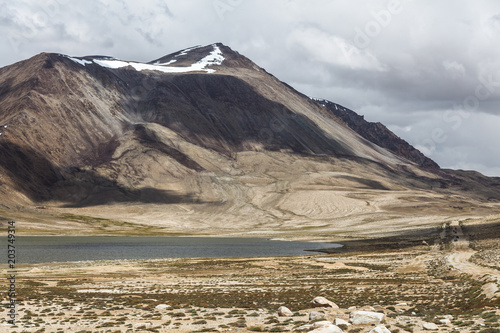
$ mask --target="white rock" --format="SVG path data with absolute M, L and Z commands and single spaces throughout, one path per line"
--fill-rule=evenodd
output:
M 320 321 L 313 323 L 313 327 L 314 329 L 326 327 L 332 325 L 333 325 L 333 323 L 329 321 L 323 320 L 325 321 Z
M 357 307 L 356 306 L 352 306 L 348 308 L 348 310 L 353 311 L 357 310 Z
M 324 319 L 324 314 L 323 314 L 315 311 L 311 311 L 313 312 L 309 313 L 309 320 L 311 321 L 320 319 Z
M 160 304 L 156 306 L 155 309 L 160 310 L 169 308 L 172 306 L 165 304 Z
M 314 325 L 308 324 L 304 325 L 303 325 L 297 328 L 296 330 L 299 331 L 308 331 L 313 328 L 311 327 Z
M 309 333 L 344 333 L 338 326 L 331 324 L 330 325 L 312 330 L 313 331 L 309 331 Z
M 377 326 L 368 333 L 391 333 L 390 330 L 387 329 L 385 325 L 381 325 Z
M 324 297 L 319 296 L 315 298 L 314 298 L 312 302 L 313 306 L 318 307 L 330 307 L 334 309 L 338 309 L 339 307 L 334 303 L 330 301 Z
M 423 326 L 424 329 L 427 330 L 437 330 L 439 329 L 437 325 L 433 323 L 424 323 Z
M 347 325 L 347 326 L 351 325 L 350 323 L 343 319 L 337 318 L 334 320 L 334 324 L 338 326 L 341 325 Z
M 451 323 L 450 319 L 446 318 L 444 319 L 439 320 L 440 322 L 441 323 L 447 325 Z
M 403 302 L 404 303 L 398 303 L 397 306 L 408 306 L 408 304 Z
M 364 311 L 355 311 L 350 314 L 350 322 L 355 325 L 364 324 L 376 323 L 380 323 L 383 319 L 384 318 L 384 314 L 383 313 Z
M 284 306 L 281 306 L 278 310 L 278 316 L 286 317 L 290 317 L 293 316 L 293 312 L 292 314 L 291 310 Z

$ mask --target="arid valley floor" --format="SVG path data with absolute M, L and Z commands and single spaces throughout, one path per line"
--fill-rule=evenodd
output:
M 380 325 L 384 325 L 391 332 L 498 332 L 500 313 L 500 251 L 498 240 L 500 233 L 499 216 L 487 222 L 468 220 L 444 225 L 433 233 L 402 242 L 395 238 L 347 242 L 345 248 L 329 254 L 312 253 L 294 257 L 255 258 L 182 259 L 104 261 L 42 264 L 25 264 L 19 266 L 17 293 L 18 321 L 16 326 L 7 325 L 7 309 L 1 308 L 0 332 L 276 332 L 320 331 L 325 320 L 335 323 L 345 332 L 379 332 L 385 332 Z M 381 322 L 351 325 L 349 320 L 357 309 L 385 314 Z M 320 295 L 339 305 L 339 309 L 328 307 L 313 307 L 312 300 Z M 279 316 L 277 310 L 283 305 L 292 310 L 290 316 Z

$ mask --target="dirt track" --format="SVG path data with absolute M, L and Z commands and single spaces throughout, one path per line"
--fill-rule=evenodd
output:
M 478 252 L 470 248 L 470 244 L 468 235 L 464 234 L 463 229 L 458 221 L 456 221 L 451 224 L 452 231 L 455 237 L 452 243 L 453 252 L 447 256 L 447 260 L 450 266 L 462 272 L 471 276 L 476 279 L 487 282 L 483 287 L 485 294 L 488 298 L 498 297 L 498 285 L 500 282 L 500 272 L 499 270 L 475 264 L 469 260 Z

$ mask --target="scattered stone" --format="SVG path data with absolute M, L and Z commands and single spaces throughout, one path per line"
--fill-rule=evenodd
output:
M 451 320 L 447 318 L 443 318 L 445 319 L 440 319 L 439 322 L 443 324 L 447 325 L 451 323 Z
M 299 331 L 310 331 L 312 329 L 313 325 L 311 324 L 305 324 L 307 325 L 303 325 L 297 328 L 296 330 Z
M 437 325 L 433 323 L 424 323 L 423 326 L 424 329 L 427 330 L 433 330 L 431 331 L 437 330 L 439 329 Z
M 289 317 L 293 316 L 293 314 L 291 310 L 284 306 L 281 306 L 278 310 L 278 316 L 285 317 Z
M 333 325 L 333 323 L 329 321 L 323 320 L 325 321 L 319 321 L 314 323 L 313 326 L 314 329 L 326 327 L 332 325 Z
M 312 327 L 315 328 L 311 331 L 308 332 L 310 333 L 345 333 L 337 326 L 332 324 L 331 322 L 327 321 L 320 321 L 322 322 L 318 322 L 314 323 Z
M 150 322 L 138 322 L 133 324 L 135 325 L 133 326 L 149 326 L 154 325 Z
M 397 306 L 408 306 L 408 304 L 404 302 L 400 303 L 398 303 Z
M 334 324 L 338 326 L 343 325 L 348 325 L 346 326 L 352 325 L 347 321 L 345 320 L 340 318 L 336 318 L 334 321 Z
M 339 309 L 338 305 L 337 305 L 334 303 L 323 297 L 319 296 L 315 298 L 314 298 L 312 302 L 313 306 L 316 307 L 330 307 L 334 309 Z
M 171 307 L 170 305 L 164 304 L 160 304 L 156 306 L 155 309 L 160 310 L 166 309 Z
M 377 326 L 368 333 L 392 333 L 387 328 L 385 325 L 380 325 L 378 326 Z
M 350 314 L 350 322 L 355 325 L 364 324 L 376 323 L 380 323 L 383 319 L 384 318 L 384 314 L 382 313 L 366 311 L 355 311 Z
M 325 317 L 323 313 L 319 313 L 319 312 L 314 311 L 309 314 L 309 320 L 312 321 L 322 319 L 326 318 Z
M 357 310 L 357 307 L 356 306 L 352 306 L 348 308 L 348 310 L 353 311 Z

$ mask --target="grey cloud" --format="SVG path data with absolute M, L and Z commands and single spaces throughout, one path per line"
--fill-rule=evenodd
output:
M 442 129 L 447 140 L 434 143 L 431 157 L 444 167 L 471 166 L 485 172 L 500 172 L 496 166 L 500 164 L 500 153 L 495 151 L 480 155 L 481 148 L 500 141 L 500 133 L 492 128 L 492 124 L 498 124 L 500 95 L 500 48 L 500 16 L 496 0 L 483 0 L 480 5 L 464 0 L 456 0 L 451 8 L 448 2 L 400 0 L 401 9 L 387 19 L 388 2 L 384 0 L 362 0 L 354 2 L 323 0 L 300 1 L 228 0 L 204 1 L 144 0 L 140 3 L 126 0 L 71 2 L 54 0 L 46 5 L 55 9 L 48 13 L 50 19 L 36 33 L 29 36 L 28 20 L 16 19 L 16 14 L 26 18 L 40 10 L 39 2 L 32 0 L 6 3 L 0 18 L 0 36 L 3 47 L 0 51 L 0 67 L 45 51 L 76 55 L 105 54 L 128 60 L 148 61 L 193 45 L 223 42 L 245 55 L 274 75 L 310 96 L 326 98 L 364 114 L 368 120 L 383 122 L 412 144 L 421 145 L 430 140 L 435 129 Z M 474 101 L 479 88 L 482 97 L 469 116 L 457 129 L 455 120 L 461 109 L 454 110 L 454 106 Z M 12 46 L 6 36 L 20 36 L 19 45 Z M 360 31 L 367 35 L 370 43 L 360 44 Z M 223 15 L 215 8 L 215 3 L 223 5 Z M 488 89 L 480 88 L 485 80 L 490 82 Z

